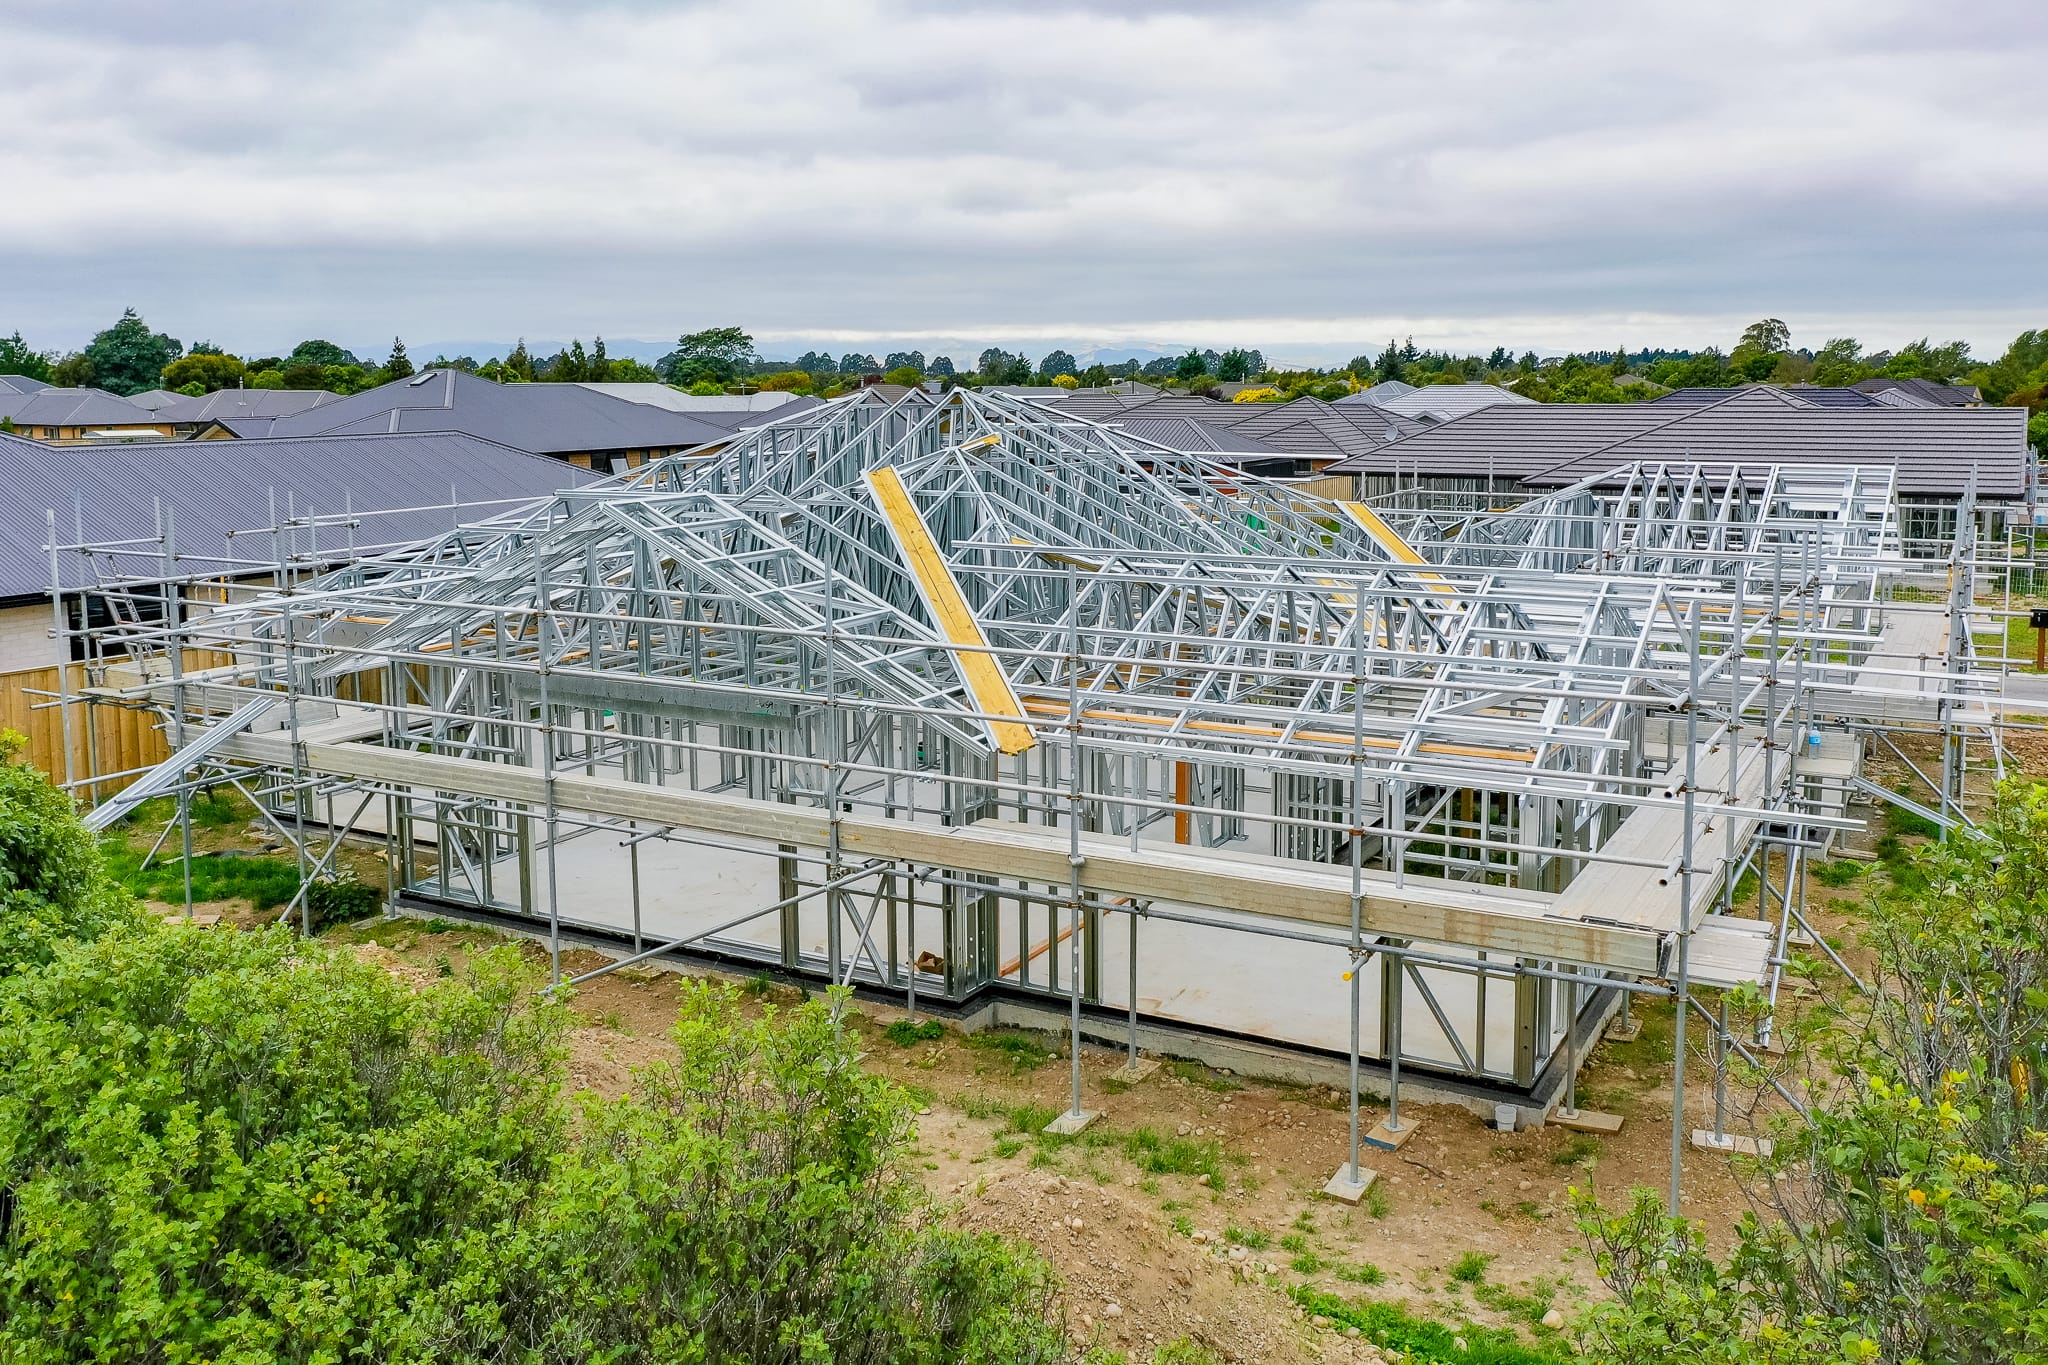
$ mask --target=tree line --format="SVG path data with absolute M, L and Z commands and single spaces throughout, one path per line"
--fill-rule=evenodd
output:
M 587 349 L 579 338 L 548 356 L 531 354 L 523 339 L 502 357 L 436 356 L 428 366 L 457 368 L 500 382 L 662 383 L 702 394 L 771 390 L 831 396 L 874 382 L 969 387 L 1000 385 L 1099 387 L 1130 378 L 1193 393 L 1212 393 L 1222 384 L 1257 383 L 1260 399 L 1339 398 L 1381 382 L 1498 384 L 1538 401 L 1568 403 L 1643 401 L 1673 389 L 1758 383 L 1844 386 L 1874 378 L 1917 379 L 1976 387 L 1986 403 L 2027 407 L 2034 444 L 2048 445 L 2048 329 L 2023 331 L 1995 360 L 1977 360 L 1966 342 L 1921 338 L 1892 349 L 1872 349 L 1853 337 L 1831 337 L 1816 348 L 1794 345 L 1786 322 L 1766 317 L 1748 327 L 1729 349 L 1683 350 L 1617 347 L 1546 358 L 1497 346 L 1484 355 L 1419 348 L 1412 337 L 1354 357 L 1341 368 L 1277 368 L 1257 348 L 1190 349 L 1180 355 L 1083 366 L 1071 352 L 1056 348 L 1037 358 L 991 346 L 967 365 L 916 350 L 885 353 L 808 351 L 791 362 L 762 357 L 745 328 L 728 325 L 687 333 L 654 364 L 608 355 L 602 336 Z M 62 356 L 33 349 L 18 332 L 0 339 L 0 371 L 67 386 L 98 387 L 124 396 L 157 387 L 196 395 L 224 388 L 315 389 L 354 393 L 416 373 L 402 341 L 396 338 L 381 364 L 324 339 L 308 339 L 285 355 L 238 357 L 207 340 L 187 346 L 150 326 L 131 308 L 77 352 Z

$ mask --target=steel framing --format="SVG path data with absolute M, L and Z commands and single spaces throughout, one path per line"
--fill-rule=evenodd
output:
M 1399 494 L 1366 513 L 1020 400 L 959 392 L 885 404 L 849 399 L 412 546 L 363 548 L 353 512 L 296 509 L 268 534 L 275 562 L 182 560 L 168 516 L 154 542 L 50 538 L 57 634 L 96 661 L 87 691 L 51 697 L 67 718 L 110 704 L 156 709 L 178 753 L 94 815 L 106 824 L 147 794 L 176 793 L 180 828 L 197 785 L 236 780 L 292 840 L 305 883 L 328 873 L 342 835 L 370 825 L 385 845 L 388 891 L 522 915 L 559 950 L 564 925 L 630 929 L 634 960 L 689 949 L 960 1006 L 997 987 L 1067 1005 L 1078 1042 L 1084 1004 L 1121 1003 L 1136 1037 L 1140 965 L 1160 954 L 1322 951 L 1347 1006 L 1355 1171 L 1362 1066 L 1385 1067 L 1394 1125 L 1404 1066 L 1529 1092 L 1578 1069 L 1573 1024 L 1628 991 L 1676 995 L 1681 1047 L 1694 989 L 1756 979 L 1774 994 L 1803 920 L 1803 859 L 1848 827 L 1863 736 L 1922 730 L 1943 738 L 1933 813 L 1962 825 L 1970 735 L 1982 735 L 2002 771 L 1996 661 L 1973 652 L 1984 592 L 2031 570 L 2032 546 L 1983 546 L 1968 498 L 1955 516 L 1944 601 L 1911 604 L 1891 470 L 1632 466 L 1519 505 L 1459 510 Z M 643 858 L 683 847 L 773 870 L 762 902 L 708 906 L 684 934 L 643 931 Z M 631 917 L 564 896 L 563 849 L 628 865 Z M 351 562 L 326 573 L 287 550 L 286 525 L 317 544 L 321 527 L 347 527 Z M 86 630 L 63 606 L 85 572 L 112 624 Z M 1178 1022 L 1246 1031 L 1227 1009 Z M 1933 623 L 1940 659 L 1907 666 Z M 65 773 L 73 787 L 97 792 L 109 775 Z M 1756 905 L 1734 899 L 1748 872 L 1760 874 Z M 1129 986 L 1104 971 L 1123 952 Z

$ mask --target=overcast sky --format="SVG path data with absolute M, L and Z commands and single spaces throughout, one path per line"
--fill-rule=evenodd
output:
M 2048 3 L 1986 0 L 1955 8 L 1881 0 L 1632 5 L 1561 0 L 1325 4 L 1001 3 L 547 4 L 1 3 L 6 206 L 0 214 L 0 334 L 19 327 L 37 347 L 73 348 L 131 304 L 172 335 L 262 354 L 316 334 L 379 353 L 389 340 L 657 338 L 736 321 L 777 354 L 816 342 L 861 350 L 1241 343 L 1294 359 L 1339 361 L 1394 334 L 1458 349 L 1730 345 L 1744 323 L 1770 313 L 1807 346 L 1845 332 L 1886 347 L 1928 332 L 1994 353 L 2020 328 L 2048 325 Z

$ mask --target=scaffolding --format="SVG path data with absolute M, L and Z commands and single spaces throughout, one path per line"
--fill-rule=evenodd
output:
M 1754 982 L 1774 1002 L 1806 922 L 1804 865 L 1862 822 L 1850 803 L 1894 794 L 1864 779 L 1863 751 L 1916 731 L 1942 737 L 1927 812 L 1963 829 L 1973 739 L 2002 775 L 2005 711 L 2048 707 L 2009 687 L 2002 622 L 2033 545 L 1982 545 L 1967 497 L 1945 556 L 1945 592 L 1907 601 L 1927 565 L 1902 547 L 1892 471 L 1862 467 L 1629 466 L 1539 498 L 1482 508 L 1333 502 L 1017 398 L 959 392 L 837 403 L 488 519 L 462 519 L 425 545 L 359 546 L 334 570 L 180 560 L 168 518 L 157 544 L 50 540 L 57 630 L 110 661 L 63 711 L 137 705 L 158 712 L 176 753 L 92 814 L 103 828 L 151 795 L 174 794 L 188 836 L 191 791 L 229 780 L 251 796 L 300 861 L 299 918 L 346 836 L 382 843 L 389 900 L 484 915 L 546 936 L 560 982 L 563 937 L 613 944 L 616 967 L 676 954 L 900 995 L 912 1011 L 1004 1000 L 1064 1012 L 1074 1045 L 1071 1121 L 1082 1122 L 1079 1042 L 1119 1032 L 1135 1063 L 1140 1026 L 1342 1059 L 1350 1082 L 1352 1187 L 1366 1144 L 1399 1145 L 1403 1081 L 1570 1114 L 1587 1045 L 1631 994 L 1675 997 L 1681 1059 L 1688 1015 L 1707 1019 L 1721 1060 L 1770 1038 L 1734 1039 L 1694 994 Z M 83 580 L 109 605 L 105 626 L 61 606 Z M 1367 1081 L 1387 1095 L 1387 1119 L 1368 1137 L 1359 1118 Z M 1674 1199 L 1685 1074 L 1674 1065 Z M 295 510 L 300 530 L 357 519 Z M 1996 616 L 2000 655 L 1975 643 Z

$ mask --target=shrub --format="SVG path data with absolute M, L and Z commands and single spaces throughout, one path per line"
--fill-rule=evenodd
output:
M 1940 1361 L 1958 1365 L 2048 1358 L 2048 1128 L 2048 918 L 2048 792 L 2011 782 L 1999 789 L 1978 838 L 1960 838 L 1916 850 L 1907 865 L 1912 874 L 1869 902 L 1867 937 L 1878 953 L 1877 994 L 1836 1007 L 1820 1073 L 1807 1080 L 1811 1117 L 1784 1126 L 1752 1192 L 1766 1216 L 1745 1219 L 1731 1257 L 1717 1262 L 1691 1223 L 1666 1219 L 1654 1195 L 1615 1212 L 1581 1198 L 1580 1222 L 1614 1298 L 1587 1318 L 1581 1343 L 1596 1360 L 1648 1362 L 1705 1350 L 1722 1359 L 1789 1360 L 1809 1353 L 1885 1362 Z
M 279 928 L 246 934 L 137 921 L 132 931 L 53 947 L 45 964 L 0 983 L 0 1359 L 32 1365 L 83 1360 L 562 1362 L 594 1360 L 1052 1362 L 1065 1347 L 1045 1263 L 994 1238 L 937 1231 L 900 1158 L 911 1120 L 903 1092 L 864 1071 L 833 1001 L 745 1020 L 734 988 L 686 988 L 676 1033 L 680 1059 L 643 1074 L 636 1098 L 585 1098 L 574 1122 L 561 1094 L 565 1008 L 536 996 L 513 949 L 477 954 L 464 972 L 416 991 L 379 967 Z
M 1234 403 L 1254 404 L 1259 403 L 1276 403 L 1282 401 L 1283 395 L 1279 389 L 1271 387 L 1258 387 L 1241 390 L 1230 399 Z
M 70 798 L 54 788 L 43 773 L 17 758 L 25 739 L 17 732 L 0 730 L 0 975 L 47 962 L 58 944 L 69 939 L 89 940 L 111 930 L 137 924 L 142 916 L 132 901 L 109 876 L 93 838 L 80 821 Z

